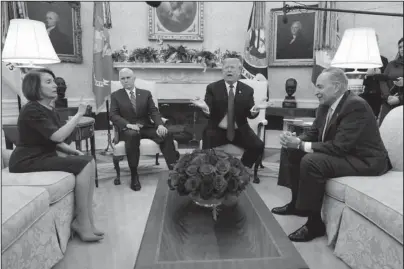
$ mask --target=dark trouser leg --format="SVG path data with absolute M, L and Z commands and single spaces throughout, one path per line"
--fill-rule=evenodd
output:
M 281 150 L 280 160 L 280 164 L 278 176 L 278 185 L 286 187 L 291 189 L 292 195 L 292 203 L 294 206 L 297 199 L 297 196 L 299 184 L 300 170 L 300 166 L 301 160 L 307 153 L 300 150 L 294 149 L 289 149 L 282 147 Z
M 145 138 L 150 139 L 159 144 L 161 151 L 162 152 L 166 162 L 167 166 L 171 169 L 172 165 L 177 161 L 177 152 L 176 152 L 172 133 L 168 132 L 166 136 L 164 137 L 159 137 L 156 132 L 156 128 L 142 128 L 140 131 L 141 138 Z
M 202 141 L 202 148 L 204 149 L 208 149 L 220 146 L 229 143 L 226 137 L 226 130 L 217 127 L 213 127 L 208 125 L 205 129 L 203 133 Z
M 370 168 L 364 163 L 359 160 L 356 160 L 356 167 L 354 167 L 343 157 L 337 157 L 328 155 L 321 153 L 311 153 L 305 155 L 302 159 L 300 165 L 300 171 L 298 195 L 296 206 L 299 209 L 309 210 L 313 212 L 320 212 L 321 210 L 326 181 L 330 178 L 349 176 L 364 176 L 369 175 Z
M 294 149 L 289 149 L 282 147 L 280 157 L 280 164 L 278 176 L 278 185 L 286 187 L 291 189 L 291 201 L 287 204 L 283 206 L 276 207 L 271 210 L 272 213 L 280 215 L 287 215 L 308 216 L 309 212 L 301 210 L 296 210 L 296 203 L 298 194 L 300 171 L 300 163 L 302 159 L 307 153 L 300 150 Z
M 241 129 L 236 129 L 234 140 L 228 142 L 245 149 L 241 160 L 244 165 L 251 168 L 258 158 L 263 154 L 264 148 L 264 143 L 254 132 L 250 127 Z
M 123 132 L 122 133 L 123 139 L 125 142 L 125 149 L 127 157 L 128 164 L 131 170 L 131 173 L 136 172 L 139 162 L 139 158 L 140 152 L 139 148 L 140 144 L 140 137 L 141 139 L 139 132 L 129 129 L 128 129 Z

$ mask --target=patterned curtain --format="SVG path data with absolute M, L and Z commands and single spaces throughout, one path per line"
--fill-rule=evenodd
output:
M 324 51 L 331 51 L 335 52 L 337 49 L 340 41 L 338 25 L 338 13 L 330 11 L 318 11 L 316 17 L 317 15 L 317 29 L 315 33 L 315 39 L 314 50 L 317 51 L 321 50 Z M 336 1 L 327 1 L 325 2 L 320 2 L 319 5 L 320 8 L 327 8 L 336 9 Z

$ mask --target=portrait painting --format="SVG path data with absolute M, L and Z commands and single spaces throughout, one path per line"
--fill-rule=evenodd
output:
M 269 47 L 269 65 L 276 66 L 308 66 L 314 64 L 314 49 L 316 21 L 316 11 L 310 11 L 300 12 L 298 11 L 287 13 L 285 21 L 282 9 L 271 9 L 270 28 L 269 36 L 271 41 Z
M 203 2 L 163 2 L 156 8 L 149 7 L 149 40 L 178 40 L 199 41 L 203 41 Z
M 26 2 L 28 16 L 30 20 L 35 20 L 44 22 L 51 42 L 58 56 L 62 62 L 67 62 L 82 63 L 81 31 L 80 16 L 80 2 Z

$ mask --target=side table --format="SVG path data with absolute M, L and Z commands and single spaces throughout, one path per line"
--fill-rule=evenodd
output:
M 82 151 L 81 146 L 81 141 L 85 140 L 86 142 L 86 150 L 88 153 L 88 139 L 90 139 L 90 150 L 95 162 L 95 170 L 96 168 L 95 175 L 95 179 L 96 187 L 98 187 L 98 177 L 96 157 L 95 150 L 95 140 L 94 131 L 95 119 L 90 117 L 87 117 L 83 116 L 80 120 L 75 129 L 75 130 L 68 139 L 68 140 L 73 141 L 75 141 L 76 147 L 76 149 Z
M 296 134 L 296 136 L 298 136 L 311 128 L 313 122 L 315 118 L 310 118 L 312 117 L 308 118 L 303 118 L 285 119 L 283 120 L 284 122 L 283 130 L 286 131 L 295 132 Z

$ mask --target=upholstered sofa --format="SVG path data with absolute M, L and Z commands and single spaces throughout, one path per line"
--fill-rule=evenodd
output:
M 379 269 L 383 268 L 396 269 L 403 269 L 403 258 L 403 105 L 394 109 L 387 115 L 380 128 L 381 136 L 389 154 L 393 169 L 381 176 L 375 177 L 344 177 L 331 179 L 327 182 L 322 211 L 327 230 L 328 243 L 334 250 L 334 254 L 354 269 Z
M 46 269 L 51 268 L 63 258 L 70 235 L 70 225 L 72 221 L 74 212 L 74 196 L 75 178 L 73 174 L 61 172 L 10 173 L 7 168 L 8 160 L 11 150 L 2 149 L 2 190 L 1 194 L 2 212 L 2 232 L 1 249 L 2 261 L 1 268 L 8 269 Z

